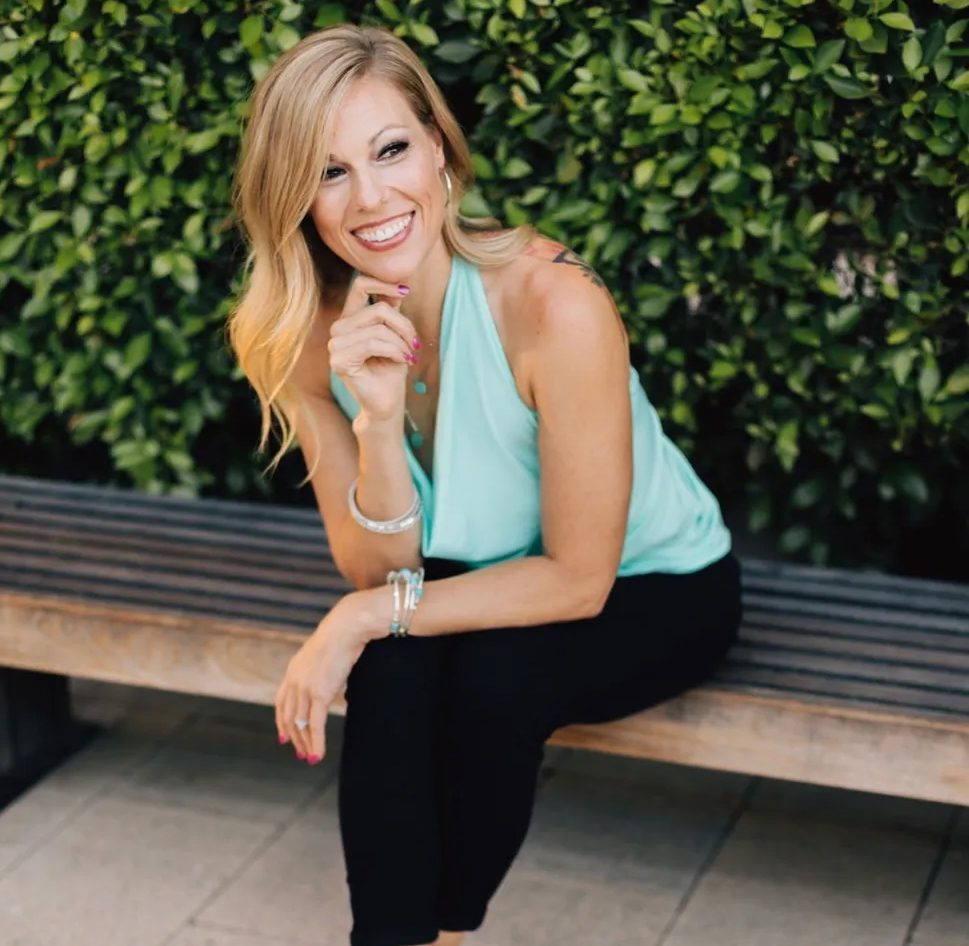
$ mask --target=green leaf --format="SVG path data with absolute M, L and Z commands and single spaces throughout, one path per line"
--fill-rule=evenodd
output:
M 840 97 L 850 99 L 856 99 L 868 97 L 870 93 L 868 88 L 860 83 L 852 79 L 844 79 L 839 77 L 828 75 L 823 76 L 823 78 L 830 88 Z
M 949 84 L 949 88 L 958 91 L 963 91 L 969 88 L 969 70 L 966 70 L 957 75 Z
M 915 25 L 911 18 L 905 13 L 893 12 L 884 14 L 879 17 L 880 21 L 890 28 L 900 30 L 915 30 Z
M 716 193 L 729 193 L 736 189 L 742 179 L 736 171 L 730 170 L 726 170 L 715 175 L 710 184 L 710 191 Z
M 802 24 L 798 24 L 786 32 L 783 38 L 783 43 L 794 48 L 807 48 L 816 46 L 816 41 L 813 32 L 806 26 Z
M 909 72 L 914 72 L 916 68 L 920 65 L 922 57 L 922 49 L 918 38 L 912 36 L 905 42 L 902 52 L 902 57 L 903 63 Z
M 77 204 L 74 208 L 71 214 L 71 221 L 73 232 L 76 237 L 81 237 L 89 230 L 91 222 L 91 213 L 88 207 L 84 204 Z
M 812 139 L 810 145 L 816 156 L 823 161 L 831 163 L 837 163 L 840 158 L 840 154 L 838 150 L 828 142 L 820 140 Z
M 506 178 L 515 179 L 524 177 L 532 173 L 532 168 L 530 164 L 523 159 L 516 156 L 509 159 L 503 166 L 503 173 Z
M 873 36 L 873 31 L 869 22 L 862 18 L 848 18 L 845 22 L 844 27 L 846 35 L 859 42 L 863 42 L 869 39 Z
M 253 46 L 262 37 L 264 28 L 263 18 L 258 15 L 250 15 L 240 22 L 239 33 L 241 42 L 247 48 Z
M 819 47 L 814 60 L 814 68 L 817 73 L 823 72 L 839 60 L 845 46 L 845 40 L 838 39 L 826 41 Z
M 146 361 L 151 349 L 151 335 L 147 332 L 143 332 L 131 340 L 125 348 L 122 360 L 130 375 Z
M 948 395 L 961 395 L 969 393 L 969 365 L 962 365 L 950 374 L 941 393 Z
M 936 359 L 931 355 L 926 355 L 924 359 L 923 366 L 919 376 L 918 386 L 923 402 L 929 402 L 938 390 L 940 382 L 940 373 Z
M 677 116 L 677 106 L 669 103 L 665 103 L 656 106 L 650 114 L 650 125 L 659 125 L 673 122 Z
M 465 63 L 480 54 L 480 50 L 469 42 L 458 39 L 444 41 L 434 51 L 435 56 L 451 63 Z
M 808 237 L 812 236 L 822 229 L 827 222 L 830 216 L 830 211 L 822 211 L 813 215 L 805 227 L 803 233 Z
M 432 46 L 439 43 L 439 39 L 435 30 L 430 26 L 426 24 L 418 22 L 410 22 L 410 29 L 412 34 L 418 42 L 425 46 Z
M 635 69 L 624 68 L 618 70 L 617 77 L 623 86 L 635 92 L 647 92 L 649 87 L 645 77 Z
M 59 211 L 48 210 L 39 212 L 33 216 L 28 227 L 28 234 L 34 234 L 39 233 L 52 227 L 63 218 L 63 213 Z

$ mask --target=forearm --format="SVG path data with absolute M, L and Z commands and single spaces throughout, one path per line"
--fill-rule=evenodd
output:
M 605 599 L 601 587 L 589 580 L 583 581 L 555 560 L 543 555 L 510 560 L 447 578 L 423 582 L 424 591 L 409 628 L 412 636 L 429 636 L 501 627 L 534 625 L 592 617 L 600 612 Z M 385 586 L 358 593 L 362 636 L 368 640 L 387 636 L 393 612 L 392 588 Z
M 400 516 L 414 503 L 415 489 L 408 466 L 403 444 L 403 423 L 371 423 L 361 414 L 352 422 L 359 453 L 359 471 L 355 502 L 363 515 L 374 520 L 389 520 Z M 421 546 L 423 515 L 409 528 L 401 532 L 385 534 L 372 532 L 361 525 L 348 513 L 339 538 L 348 544 L 354 561 L 359 563 L 357 574 L 363 574 L 361 581 L 369 587 L 385 584 L 387 571 L 404 567 L 419 568 L 422 561 Z
M 403 423 L 395 430 L 393 425 L 375 426 L 359 416 L 352 425 L 357 447 L 357 504 L 364 516 L 379 520 L 396 518 L 410 507 L 414 498 L 414 487 L 408 467 L 402 439 Z M 418 568 L 422 562 L 421 549 L 422 519 L 403 532 L 386 534 L 372 532 L 357 523 L 350 513 L 344 488 L 337 504 L 340 516 L 329 538 L 331 551 L 342 572 L 360 589 L 385 584 L 388 570 L 404 567 Z M 309 469 L 314 461 L 314 432 L 307 428 L 321 408 L 317 402 L 307 401 L 308 410 L 299 414 L 296 432 Z M 327 443 L 322 445 L 323 453 L 319 464 L 327 463 L 327 454 L 346 456 L 347 446 Z M 323 484 L 319 471 L 312 479 L 322 513 Z M 352 470 L 348 470 L 344 475 L 348 489 Z

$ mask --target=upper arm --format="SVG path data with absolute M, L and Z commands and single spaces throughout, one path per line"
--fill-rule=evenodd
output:
M 339 546 L 335 541 L 349 513 L 346 497 L 351 483 L 358 473 L 358 445 L 349 420 L 332 397 L 329 382 L 328 327 L 330 314 L 321 310 L 320 318 L 316 320 L 288 382 L 288 387 L 296 401 L 296 415 L 293 419 L 296 436 L 308 470 L 312 472 L 310 481 L 337 568 L 346 579 L 351 580 L 346 563 L 338 560 Z
M 577 267 L 544 263 L 525 296 L 529 299 L 531 339 L 529 365 L 532 391 L 539 417 L 538 444 L 541 475 L 541 509 L 543 544 L 547 555 L 565 566 L 601 606 L 614 583 L 624 542 L 632 482 L 632 443 L 628 340 L 622 320 L 607 289 L 597 280 L 591 280 Z

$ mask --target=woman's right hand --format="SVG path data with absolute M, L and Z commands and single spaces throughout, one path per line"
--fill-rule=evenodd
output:
M 405 401 L 407 368 L 417 358 L 410 342 L 417 337 L 413 323 L 398 310 L 403 298 L 396 284 L 386 283 L 360 273 L 350 285 L 340 316 L 331 325 L 328 346 L 330 367 L 341 379 L 353 395 L 363 412 L 376 421 L 403 418 Z M 370 304 L 369 297 L 377 300 Z

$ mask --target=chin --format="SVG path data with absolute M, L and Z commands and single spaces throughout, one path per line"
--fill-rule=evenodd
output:
M 352 264 L 359 270 L 377 279 L 391 283 L 405 283 L 419 267 L 423 254 L 416 254 L 411 250 L 402 248 L 399 252 L 390 251 L 383 254 L 355 254 L 357 260 Z

